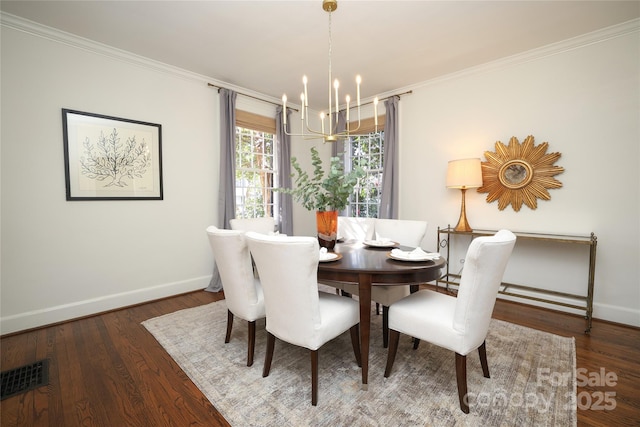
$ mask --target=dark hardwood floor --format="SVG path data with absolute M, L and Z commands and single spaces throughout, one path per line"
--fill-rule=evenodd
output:
M 50 358 L 49 385 L 7 398 L 0 403 L 1 427 L 20 426 L 224 426 L 229 425 L 171 358 L 140 323 L 144 320 L 181 309 L 200 305 L 221 299 L 223 295 L 200 291 L 5 337 L 0 338 L 1 366 L 2 371 Z M 494 311 L 495 318 L 564 336 L 574 336 L 576 341 L 579 381 L 587 384 L 578 387 L 578 426 L 640 426 L 640 330 L 596 320 L 590 335 L 583 334 L 585 323 L 580 317 L 499 300 Z M 591 377 L 603 371 L 617 377 L 616 384 L 604 385 Z M 218 337 L 222 346 L 224 337 Z

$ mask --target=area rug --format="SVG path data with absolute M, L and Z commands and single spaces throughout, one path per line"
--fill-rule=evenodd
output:
M 557 426 L 575 426 L 577 422 L 576 408 L 575 343 L 573 338 L 566 338 L 493 319 L 486 347 L 491 378 L 484 378 L 476 351 L 467 356 L 467 368 L 470 414 L 464 414 L 459 407 L 456 382 L 454 353 L 424 342 L 414 351 L 409 337 L 402 336 L 392 374 L 388 379 L 383 377 L 388 352 L 382 346 L 381 317 L 372 313 L 372 325 L 368 391 L 361 390 L 361 371 L 356 365 L 348 331 L 319 350 L 319 395 L 317 407 L 311 405 L 310 357 L 308 351 L 277 340 L 270 375 L 263 379 L 262 373 L 266 343 L 265 321 L 257 323 L 255 362 L 252 367 L 246 367 L 247 323 L 236 318 L 230 343 L 225 344 L 226 306 L 224 300 L 202 306 L 179 311 L 142 322 L 146 327 L 231 425 L 236 426 Z

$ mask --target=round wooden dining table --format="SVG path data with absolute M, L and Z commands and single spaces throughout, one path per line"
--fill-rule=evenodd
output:
M 360 319 L 360 340 L 362 371 L 362 387 L 365 391 L 368 386 L 368 370 L 371 312 L 371 287 L 378 285 L 417 285 L 435 280 L 441 277 L 441 271 L 445 264 L 444 258 L 428 261 L 401 261 L 390 258 L 391 248 L 383 248 L 366 246 L 361 242 L 350 240 L 342 243 L 337 243 L 334 249 L 335 253 L 340 254 L 341 258 L 335 261 L 327 262 L 320 262 L 318 268 L 318 280 L 330 285 L 329 281 L 350 282 L 358 285 L 359 293 Z M 414 248 L 399 247 L 403 250 L 410 250 Z

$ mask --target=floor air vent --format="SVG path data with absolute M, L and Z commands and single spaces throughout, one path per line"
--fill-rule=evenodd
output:
M 49 360 L 45 359 L 32 364 L 6 371 L 1 373 L 1 392 L 0 401 L 9 397 L 26 391 L 35 388 L 48 384 L 48 372 Z

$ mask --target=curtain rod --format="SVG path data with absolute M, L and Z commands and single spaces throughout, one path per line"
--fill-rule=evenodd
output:
M 251 98 L 278 106 L 283 104 L 270 101 L 250 95 L 238 92 L 240 95 Z M 405 92 L 388 96 L 379 100 L 379 102 L 386 100 L 394 96 L 401 96 L 403 95 L 412 94 L 412 90 L 410 90 Z M 219 92 L 219 90 L 223 88 L 213 84 L 209 82 L 207 86 L 217 88 Z M 373 100 L 362 104 L 360 106 L 372 104 Z M 286 107 L 289 109 L 297 112 L 300 110 L 290 107 Z
M 379 99 L 379 102 L 381 102 L 393 97 L 396 96 L 401 97 L 399 96 L 405 95 L 412 94 L 412 90 L 410 90 L 405 92 L 388 96 L 384 98 Z M 373 104 L 373 101 L 370 101 L 363 104 L 361 104 L 361 106 L 366 105 Z
M 254 99 L 274 105 L 279 106 L 283 105 L 281 103 L 277 103 L 257 97 L 239 92 L 236 92 L 240 95 Z M 215 85 L 211 83 L 208 83 L 208 86 L 211 87 L 217 88 L 219 90 L 218 91 L 223 88 L 222 87 Z M 296 109 L 294 109 L 296 108 L 287 107 L 287 108 L 296 112 L 300 111 Z

